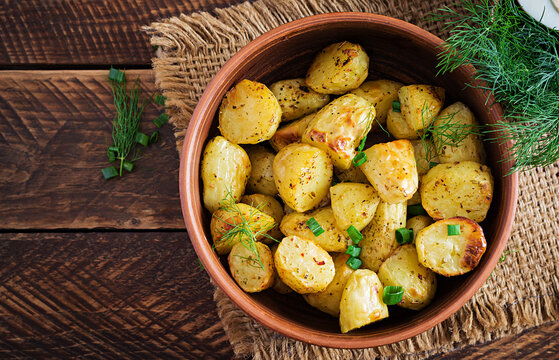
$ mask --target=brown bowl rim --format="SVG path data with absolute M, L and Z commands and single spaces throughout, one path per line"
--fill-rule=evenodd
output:
M 497 263 L 510 235 L 516 209 L 518 194 L 518 174 L 514 173 L 503 179 L 503 188 L 510 188 L 509 196 L 503 198 L 502 229 L 492 241 L 497 241 L 498 245 L 482 267 L 478 267 L 465 284 L 465 290 L 454 299 L 450 305 L 436 311 L 423 321 L 409 325 L 405 324 L 394 330 L 390 329 L 376 334 L 336 334 L 314 330 L 285 319 L 257 302 L 239 288 L 229 274 L 223 267 L 205 235 L 203 223 L 197 215 L 196 205 L 201 206 L 199 182 L 199 166 L 202 149 L 212 123 L 214 116 L 204 122 L 200 120 L 216 100 L 211 96 L 223 81 L 236 73 L 237 60 L 251 57 L 258 53 L 261 45 L 279 39 L 295 30 L 307 29 L 326 22 L 373 22 L 391 27 L 398 32 L 411 32 L 428 45 L 438 46 L 444 43 L 441 39 L 425 30 L 401 20 L 371 13 L 344 12 L 316 15 L 296 20 L 278 27 L 260 36 L 245 46 L 230 59 L 215 76 L 204 92 L 193 113 L 185 137 L 181 155 L 179 175 L 179 187 L 182 212 L 191 242 L 205 269 L 213 280 L 230 299 L 246 313 L 265 326 L 284 335 L 304 342 L 322 346 L 338 348 L 364 348 L 384 345 L 407 339 L 430 329 L 445 320 L 464 305 L 480 288 L 489 276 Z M 501 120 L 503 112 L 500 106 L 496 103 L 491 109 L 490 117 Z M 500 153 L 504 154 L 513 145 L 511 141 L 499 145 Z M 475 69 L 468 65 L 456 71 L 465 71 L 471 79 Z M 504 168 L 511 169 L 511 162 L 507 161 Z M 495 103 L 491 97 L 488 103 Z

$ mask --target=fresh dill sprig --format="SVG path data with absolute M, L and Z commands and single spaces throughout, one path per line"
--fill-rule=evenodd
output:
M 112 122 L 113 126 L 112 133 L 113 147 L 116 151 L 115 158 L 120 160 L 119 174 L 121 177 L 125 162 L 135 145 L 136 135 L 140 126 L 141 116 L 144 109 L 152 98 L 141 97 L 140 78 L 138 77 L 130 90 L 130 94 L 127 93 L 125 76 L 124 75 L 119 79 L 109 77 L 116 110 L 116 114 Z M 133 162 L 138 159 L 139 152 L 135 151 L 130 162 Z
M 257 226 L 260 221 L 259 218 L 262 213 L 260 210 L 262 204 L 256 207 L 252 206 L 248 214 L 244 214 L 236 202 L 232 193 L 228 190 L 226 195 L 222 202 L 220 209 L 232 215 L 233 222 L 228 221 L 221 218 L 214 214 L 212 215 L 227 225 L 228 228 L 220 232 L 220 239 L 216 242 L 220 244 L 224 243 L 231 246 L 239 242 L 255 255 L 255 259 L 241 257 L 251 265 L 256 266 L 251 263 L 257 264 L 260 268 L 264 269 L 256 243 L 258 239 L 263 237 L 279 242 L 267 233 L 276 226 L 275 222 L 265 226 Z
M 434 14 L 432 20 L 446 23 L 446 28 L 450 30 L 450 35 L 444 45 L 445 51 L 439 55 L 439 73 L 451 72 L 464 64 L 472 64 L 477 70 L 474 81 L 469 86 L 483 90 L 489 95 L 493 92 L 496 102 L 503 104 L 505 120 L 484 131 L 491 140 L 504 143 L 512 139 L 513 145 L 506 157 L 514 161 L 511 172 L 549 165 L 559 159 L 559 36 L 550 29 L 546 28 L 523 11 L 514 0 L 460 0 L 458 4 L 462 7 L 463 15 L 448 7 L 444 7 Z

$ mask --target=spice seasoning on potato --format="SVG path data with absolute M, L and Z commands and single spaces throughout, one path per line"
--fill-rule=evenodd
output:
M 256 249 L 251 249 L 241 243 L 237 243 L 231 250 L 228 260 L 232 276 L 242 289 L 247 292 L 259 292 L 271 287 L 274 282 L 274 268 L 272 254 L 270 250 L 265 244 L 259 243 L 254 243 Z
M 246 186 L 246 191 L 250 193 L 258 193 L 271 196 L 277 195 L 277 191 L 273 177 L 273 160 L 275 156 L 275 153 L 263 146 L 259 145 L 247 146 L 246 151 L 251 163 L 251 168 L 252 170 Z
M 376 118 L 373 127 L 379 127 L 378 124 L 382 125 L 386 125 L 387 115 L 390 109 L 392 109 L 392 102 L 398 99 L 398 90 L 404 85 L 398 82 L 382 79 L 384 80 L 377 80 L 364 82 L 360 87 L 349 92 L 361 97 L 368 101 L 374 106 L 376 113 Z
M 430 85 L 410 85 L 399 88 L 399 98 L 401 105 L 401 113 L 411 129 L 416 131 L 428 127 L 441 110 L 445 99 L 445 91 L 443 88 Z
M 282 121 L 288 121 L 300 118 L 316 111 L 326 105 L 330 100 L 330 96 L 326 94 L 320 94 L 307 87 L 304 77 L 295 79 L 281 80 L 272 84 L 269 88 L 277 99 L 282 111 Z
M 298 120 L 289 123 L 277 129 L 275 133 L 269 141 L 270 145 L 278 152 L 284 147 L 288 145 L 293 143 L 300 142 L 303 134 L 311 120 L 313 119 L 316 114 L 316 112 L 308 115 Z

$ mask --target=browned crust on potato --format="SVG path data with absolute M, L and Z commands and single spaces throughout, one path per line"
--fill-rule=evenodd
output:
M 465 268 L 472 270 L 478 265 L 480 260 L 486 249 L 486 240 L 482 228 L 479 224 L 474 221 L 464 217 L 455 217 L 448 220 L 457 219 L 461 221 L 468 222 L 474 229 L 468 236 L 464 255 L 461 260 L 460 265 Z

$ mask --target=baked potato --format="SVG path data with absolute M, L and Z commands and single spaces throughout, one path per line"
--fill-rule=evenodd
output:
M 282 121 L 288 121 L 297 119 L 314 112 L 327 104 L 330 100 L 330 96 L 326 94 L 320 94 L 307 87 L 304 77 L 295 79 L 282 80 L 274 83 L 270 86 L 270 89 L 278 101 L 282 111 Z
M 233 246 L 229 254 L 228 259 L 231 274 L 239 286 L 246 292 L 259 292 L 271 287 L 274 281 L 274 267 L 272 255 L 270 249 L 264 244 L 255 241 L 254 247 L 248 247 L 244 244 L 238 243 Z
M 203 198 L 204 206 L 212 213 L 216 211 L 229 197 L 238 202 L 243 194 L 252 169 L 249 157 L 243 148 L 230 142 L 221 136 L 217 136 L 208 142 L 203 153 L 201 163 L 201 175 L 203 186 Z
M 346 234 L 348 227 L 353 226 L 360 231 L 371 222 L 375 214 L 380 198 L 377 192 L 371 185 L 356 183 L 340 183 L 330 188 L 331 204 L 336 224 L 339 230 Z
M 272 289 L 277 292 L 281 294 L 287 294 L 293 292 L 293 290 L 282 281 L 276 271 L 275 266 L 274 267 L 274 282 L 272 286 Z M 272 253 L 272 256 L 274 256 L 276 251 L 279 244 L 277 243 L 273 245 L 270 249 Z
M 411 85 L 401 87 L 398 93 L 401 106 L 401 113 L 411 129 L 417 131 L 428 127 L 442 109 L 445 98 L 445 92 L 444 88 L 428 85 Z
M 267 234 L 278 241 L 282 239 L 283 235 L 279 229 L 279 225 L 281 222 L 284 215 L 283 207 L 278 200 L 268 195 L 258 194 L 254 194 L 250 195 L 244 195 L 241 199 L 241 203 L 247 204 L 272 217 L 276 225 Z M 261 241 L 266 244 L 270 244 L 274 242 L 274 240 L 264 236 Z
M 364 269 L 358 269 L 351 274 L 343 291 L 340 303 L 340 316 L 339 321 L 342 333 L 346 333 L 353 330 L 388 317 L 388 307 L 383 301 L 383 294 L 384 288 L 376 273 L 370 270 Z
M 278 127 L 281 120 L 282 113 L 279 103 L 271 91 L 264 84 L 244 79 L 227 92 L 222 101 L 219 111 L 219 129 L 224 137 L 228 140 L 236 144 L 255 144 L 270 139 Z
M 273 161 L 275 154 L 264 146 L 258 145 L 254 145 L 246 148 L 246 151 L 249 157 L 251 164 L 251 173 L 246 187 L 246 191 L 252 193 L 258 193 L 271 196 L 277 195 L 278 191 L 277 191 L 273 177 Z
M 270 145 L 278 152 L 284 147 L 292 143 L 300 142 L 303 134 L 311 120 L 312 120 L 317 113 L 312 113 L 298 120 L 289 123 L 279 128 L 269 141 Z
M 386 126 L 388 131 L 394 138 L 399 139 L 409 139 L 411 140 L 420 138 L 419 132 L 415 130 L 410 127 L 401 112 L 396 112 L 391 107 L 388 111 L 386 119 Z
M 398 99 L 398 89 L 404 85 L 401 83 L 389 80 L 383 79 L 381 80 L 366 81 L 357 89 L 351 91 L 349 92 L 361 97 L 368 101 L 375 107 L 376 115 L 376 120 L 373 124 L 373 128 L 378 127 L 379 124 L 384 126 L 386 123 L 388 110 L 392 109 L 392 102 Z
M 387 260 L 383 262 L 378 272 L 378 277 L 384 286 L 401 286 L 404 291 L 402 300 L 398 305 L 404 308 L 415 310 L 421 310 L 431 302 L 435 295 L 437 282 L 435 273 L 429 269 L 420 264 L 415 246 L 411 244 L 406 244 L 396 249 Z
M 364 49 L 359 45 L 345 41 L 333 44 L 325 48 L 316 56 L 306 74 L 306 84 L 315 91 L 322 94 L 343 94 L 360 86 L 368 76 L 369 58 Z
M 486 240 L 481 226 L 474 221 L 463 217 L 456 217 L 438 221 L 430 225 L 419 232 L 416 239 L 416 246 L 419 262 L 424 266 L 443 276 L 452 276 L 461 275 L 474 269 L 478 264 L 486 249 Z M 460 229 L 459 235 L 448 235 L 448 225 L 458 225 Z
M 422 139 L 418 140 L 412 140 L 411 142 L 413 147 L 416 164 L 418 175 L 420 178 L 429 171 L 431 167 L 431 163 L 435 164 L 435 165 L 439 163 L 439 160 L 436 154 L 436 150 L 433 143 L 431 139 Z
M 295 236 L 288 236 L 281 241 L 274 255 L 274 261 L 278 275 L 282 281 L 296 292 L 302 294 L 319 292 L 324 290 L 333 279 L 335 274 L 335 270 L 334 263 L 330 255 L 313 241 Z
M 295 143 L 282 148 L 276 155 L 273 162 L 273 173 L 275 184 L 280 196 L 287 205 L 298 212 L 304 212 L 317 206 L 326 195 L 328 194 L 333 175 L 332 163 L 327 153 L 320 149 L 307 144 Z
M 364 164 L 360 166 L 369 181 L 376 190 L 383 201 L 390 203 L 400 203 L 410 199 L 417 190 L 418 186 L 418 177 L 413 148 L 409 140 L 397 140 L 392 142 L 377 144 L 363 151 L 366 155 L 367 159 Z
M 353 158 L 357 155 L 356 150 L 362 139 L 369 131 L 375 116 L 375 110 L 369 102 L 353 94 L 348 94 L 334 100 L 319 111 L 308 125 L 302 137 L 302 142 L 309 144 L 326 151 L 331 158 L 334 166 L 343 169 L 348 169 L 351 167 Z
M 493 194 L 493 179 L 490 169 L 484 165 L 469 161 L 464 161 L 451 164 L 440 164 L 430 169 L 428 173 L 423 176 L 420 190 L 423 207 L 433 219 L 437 220 L 460 216 L 479 222 L 484 220 L 491 205 Z

